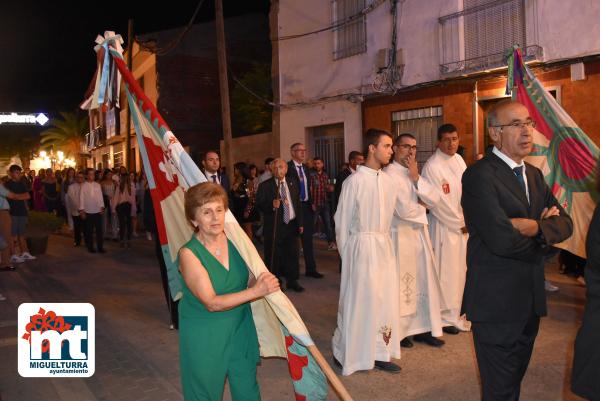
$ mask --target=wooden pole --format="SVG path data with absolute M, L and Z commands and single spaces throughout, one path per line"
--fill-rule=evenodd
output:
M 222 0 L 215 0 L 216 26 L 216 41 L 219 77 L 219 88 L 221 103 L 221 110 L 224 145 L 225 149 L 224 156 L 226 162 L 227 174 L 231 180 L 233 176 L 232 140 L 232 135 L 230 111 L 229 92 L 227 69 L 225 38 L 224 28 Z
M 124 156 L 125 156 L 124 164 L 128 171 L 132 170 L 131 169 L 131 112 L 128 101 L 127 103 L 126 122 L 126 136 Z M 127 60 L 127 64 L 128 70 L 132 72 L 133 44 L 134 41 L 133 36 L 133 19 L 128 19 L 128 31 Z
M 316 345 L 308 345 L 308 349 L 318 364 L 321 368 L 332 387 L 336 393 L 339 399 L 343 401 L 354 401 L 350 395 L 344 386 L 341 382 L 336 374 L 326 361 L 322 354 L 320 352 Z

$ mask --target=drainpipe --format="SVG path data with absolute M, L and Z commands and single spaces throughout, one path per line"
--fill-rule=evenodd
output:
M 473 160 L 475 160 L 477 155 L 480 153 L 479 148 L 480 148 L 479 144 L 478 115 L 478 81 L 476 80 L 474 85 L 473 94 L 473 102 L 472 106 L 473 110 Z

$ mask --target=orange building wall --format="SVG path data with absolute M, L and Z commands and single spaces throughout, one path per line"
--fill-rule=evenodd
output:
M 474 158 L 473 100 L 474 98 L 475 78 L 468 80 L 444 82 L 438 85 L 396 95 L 379 98 L 367 99 L 363 104 L 363 129 L 378 128 L 392 132 L 392 112 L 432 106 L 443 106 L 443 123 L 451 123 L 457 126 L 461 139 L 461 145 L 465 147 L 465 161 L 470 164 Z M 596 144 L 600 144 L 600 61 L 593 61 L 585 64 L 586 80 L 571 82 L 569 66 L 545 72 L 540 69 L 533 69 L 536 75 L 545 87 L 561 87 L 561 105 L 580 127 Z M 477 78 L 478 114 L 479 154 L 484 151 L 484 136 L 485 102 L 490 99 L 503 97 L 506 83 L 505 77 L 491 76 Z

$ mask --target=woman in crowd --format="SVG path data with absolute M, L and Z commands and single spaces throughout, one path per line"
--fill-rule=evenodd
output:
M 279 290 L 278 279 L 269 272 L 262 273 L 257 280 L 250 280 L 247 266 L 234 246 L 228 239 L 224 231 L 225 214 L 228 207 L 228 197 L 223 188 L 215 183 L 205 182 L 190 188 L 185 194 L 185 215 L 194 227 L 195 232 L 189 242 L 184 245 L 179 252 L 180 268 L 183 280 L 183 296 L 179 304 L 180 361 L 183 393 L 186 401 L 221 400 L 227 377 L 233 401 L 248 400 L 260 400 L 260 393 L 256 377 L 256 366 L 259 361 L 258 340 L 249 302 Z
M 33 196 L 33 200 L 34 210 L 39 211 L 46 211 L 44 200 L 43 191 L 43 181 L 45 180 L 46 170 L 44 169 L 40 169 L 38 175 L 34 178 L 32 186 Z
M 105 169 L 102 180 L 100 182 L 106 212 L 103 215 L 104 237 L 110 237 L 116 241 L 118 233 L 118 219 L 111 206 L 111 202 L 114 195 L 117 185 L 113 178 L 113 172 L 109 169 Z
M 45 209 L 47 212 L 56 214 L 58 212 L 59 200 L 59 194 L 57 188 L 57 183 L 56 178 L 52 169 L 48 168 L 44 179 L 42 182 L 42 190 L 43 200 L 45 205 Z
M 135 193 L 132 188 L 128 174 L 123 174 L 120 178 L 118 187 L 115 190 L 111 202 L 112 212 L 117 214 L 119 222 L 119 236 L 121 247 L 130 247 L 130 243 L 132 232 L 132 220 L 136 213 L 136 206 Z
M 61 200 L 65 208 L 65 212 L 68 225 L 70 230 L 73 230 L 74 227 L 72 218 L 71 203 L 67 201 L 68 188 L 70 185 L 76 182 L 76 171 L 71 167 L 66 170 L 65 174 L 65 178 L 63 181 L 61 189 Z
M 597 205 L 590 224 L 586 242 L 587 261 L 584 270 L 586 289 L 586 302 L 582 325 L 576 337 L 574 359 L 572 373 L 572 389 L 574 393 L 591 401 L 600 401 L 600 344 L 598 340 L 600 336 L 600 209 Z M 596 185 L 596 190 L 600 190 L 600 178 Z
M 249 201 L 248 187 L 249 175 L 247 163 L 242 162 L 234 163 L 234 176 L 230 191 L 232 200 L 232 212 L 235 217 L 249 237 L 252 238 L 252 231 L 251 226 L 252 224 L 245 215 Z
M 258 223 L 260 220 L 260 214 L 256 206 L 256 196 L 258 189 L 259 182 L 258 173 L 258 169 L 256 165 L 252 164 L 249 167 L 249 179 L 247 180 L 247 184 L 248 202 L 245 209 L 243 218 L 244 217 L 245 221 L 249 226 L 250 233 L 254 233 L 253 225 Z

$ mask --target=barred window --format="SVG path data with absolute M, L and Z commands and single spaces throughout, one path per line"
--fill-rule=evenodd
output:
M 365 9 L 366 4 L 366 0 L 332 0 L 332 10 L 333 20 L 332 22 L 335 27 L 333 31 L 334 37 L 334 60 L 336 60 L 365 52 L 367 51 L 366 40 L 366 16 L 360 13 Z
M 417 161 L 421 167 L 429 157 L 435 152 L 437 143 L 437 129 L 443 123 L 442 106 L 435 106 L 430 107 L 400 111 L 392 113 L 392 119 L 394 138 L 403 133 L 411 133 L 416 137 L 417 143 Z

